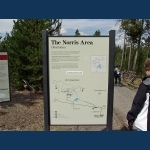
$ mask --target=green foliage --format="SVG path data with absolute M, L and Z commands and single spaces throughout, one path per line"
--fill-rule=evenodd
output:
M 19 89 L 22 88 L 22 81 L 23 79 L 27 80 L 36 90 L 42 89 L 43 85 L 42 80 L 43 79 L 42 72 L 42 30 L 48 29 L 49 35 L 55 35 L 58 30 L 60 26 L 59 22 L 55 19 L 53 20 L 43 19 L 39 20 L 21 19 L 16 20 L 18 21 L 14 21 L 14 25 L 12 30 L 11 35 L 7 34 L 3 41 L 2 41 L 0 45 L 0 49 L 4 49 L 8 50 L 9 54 L 9 63 L 10 77 L 10 81 L 11 87 Z M 55 25 L 55 29 L 51 27 Z
M 149 31 L 150 29 L 150 19 L 123 19 L 121 20 L 120 21 L 120 30 L 124 32 L 127 36 L 127 40 L 130 42 L 131 42 L 136 45 L 137 45 L 137 47 L 134 60 L 133 69 L 135 71 L 137 66 L 138 54 L 140 50 L 141 42 L 142 39 L 145 38 L 146 35 L 150 33 Z
M 120 46 L 117 46 L 115 50 L 115 65 L 117 65 L 121 63 L 121 59 L 120 59 L 122 54 L 122 50 Z
M 136 69 L 137 74 L 142 76 L 143 75 L 145 74 L 144 63 L 146 59 L 147 55 L 146 57 L 147 51 L 147 50 L 141 47 L 140 46 L 140 50 L 139 50 L 137 62 Z
M 100 36 L 100 30 L 96 30 L 94 34 L 94 36 Z
M 147 57 L 147 49 L 141 46 L 139 50 L 138 56 L 137 63 L 135 71 L 137 75 L 142 76 L 146 75 L 145 74 L 144 63 Z M 116 65 L 120 64 L 121 60 L 122 54 L 123 49 L 120 47 L 116 47 L 115 52 L 115 65 Z M 126 61 L 125 58 L 123 64 L 122 68 L 122 71 L 127 71 L 128 67 L 129 55 L 129 48 L 127 48 L 125 49 L 126 53 Z M 134 46 L 133 45 L 132 50 L 131 56 L 130 69 L 128 70 L 132 71 L 132 65 L 133 67 L 135 53 L 137 48 Z
M 138 42 L 140 42 L 142 36 L 146 31 L 146 27 L 145 29 L 143 25 L 145 21 L 145 19 L 123 19 L 121 22 L 121 26 L 120 28 L 125 31 L 126 35 L 130 38 L 131 41 L 132 39 L 132 42 L 138 44 Z
M 80 36 L 80 33 L 78 29 L 75 31 L 75 36 Z

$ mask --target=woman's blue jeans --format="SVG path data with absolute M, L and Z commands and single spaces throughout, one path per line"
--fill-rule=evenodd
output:
M 138 131 L 143 131 L 141 129 L 137 128 L 135 129 Z

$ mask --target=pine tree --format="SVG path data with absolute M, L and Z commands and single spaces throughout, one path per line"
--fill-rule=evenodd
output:
M 80 36 L 80 33 L 78 29 L 75 31 L 75 36 Z
M 94 36 L 100 36 L 100 30 L 96 30 L 94 34 Z
M 38 19 L 34 20 L 28 19 L 19 19 L 16 21 L 14 21 L 14 25 L 11 34 L 11 36 L 8 35 L 2 43 L 2 47 L 8 50 L 9 50 L 10 66 L 10 71 L 11 85 L 16 88 L 21 88 L 22 86 L 22 80 L 24 79 L 28 81 L 35 89 L 42 89 L 43 84 L 42 82 L 43 78 L 42 73 L 42 30 L 44 30 L 48 29 L 49 36 L 50 35 L 55 35 L 57 34 L 61 24 L 59 24 L 58 19 L 51 20 L 45 19 L 38 20 Z

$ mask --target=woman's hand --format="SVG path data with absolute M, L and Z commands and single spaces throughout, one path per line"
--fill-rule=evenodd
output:
M 127 127 L 129 126 L 128 121 L 127 119 L 125 123 Z

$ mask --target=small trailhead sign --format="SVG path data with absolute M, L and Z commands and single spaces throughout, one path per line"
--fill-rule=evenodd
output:
M 10 101 L 10 91 L 9 76 L 8 61 L 8 53 L 5 51 L 0 51 L 0 102 L 3 102 Z

